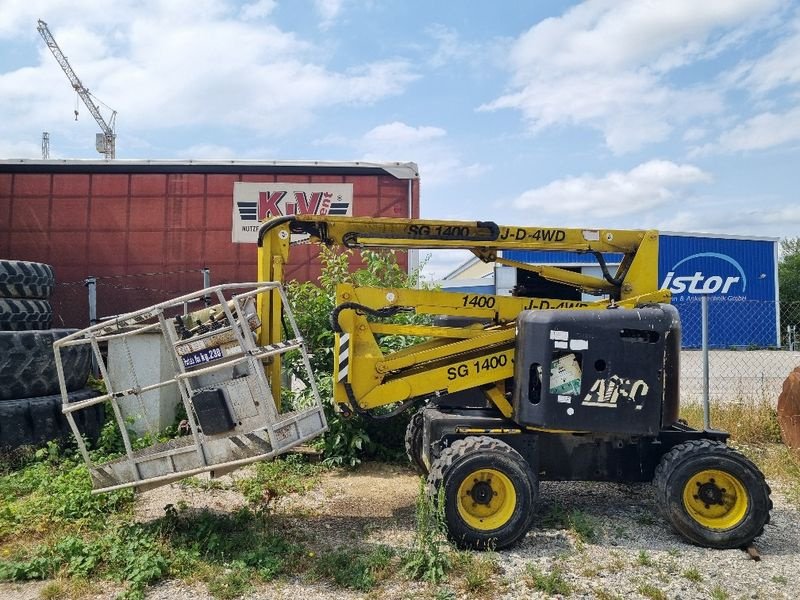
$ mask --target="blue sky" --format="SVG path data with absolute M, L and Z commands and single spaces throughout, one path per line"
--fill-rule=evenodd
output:
M 800 6 L 795 2 L 767 0 L 531 2 L 285 0 L 242 2 L 219 0 L 106 1 L 97 0 L 0 0 L 0 158 L 40 158 L 40 132 L 50 131 L 52 158 L 97 158 L 93 144 L 97 126 L 82 104 L 74 122 L 75 94 L 36 30 L 37 18 L 44 19 L 85 85 L 101 100 L 117 110 L 118 158 L 279 159 L 414 161 L 420 164 L 422 215 L 429 218 L 490 219 L 502 224 L 645 228 L 784 237 L 800 234 L 800 203 L 797 196 L 800 150 Z

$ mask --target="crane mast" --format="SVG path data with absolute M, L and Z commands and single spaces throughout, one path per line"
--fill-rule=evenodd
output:
M 84 86 L 71 66 L 52 35 L 46 23 L 39 19 L 37 29 L 69 80 L 76 92 L 90 112 L 102 131 L 96 138 L 96 145 L 97 151 L 104 155 L 106 159 L 115 159 L 115 143 L 116 135 L 114 131 L 115 121 L 117 112 L 113 110 L 108 123 L 100 112 L 99 108 L 93 101 L 88 89 Z

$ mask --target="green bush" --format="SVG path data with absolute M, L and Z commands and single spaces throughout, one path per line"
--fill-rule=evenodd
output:
M 341 283 L 349 283 L 362 287 L 408 288 L 416 286 L 418 279 L 416 274 L 410 276 L 398 265 L 396 253 L 364 250 L 360 254 L 366 266 L 350 273 L 349 267 L 352 251 L 323 247 L 320 254 L 322 269 L 318 285 L 310 282 L 291 282 L 286 285 L 287 296 L 292 307 L 298 327 L 307 344 L 312 371 L 316 374 L 319 390 L 330 429 L 320 442 L 326 464 L 355 466 L 365 458 L 396 459 L 404 454 L 403 439 L 411 412 L 407 411 L 395 418 L 373 422 L 358 415 L 345 419 L 334 409 L 332 379 L 334 361 L 333 353 L 334 335 L 330 321 L 330 315 L 336 304 L 335 293 L 336 286 Z M 387 335 L 380 338 L 379 343 L 383 351 L 388 352 L 400 349 L 413 342 L 415 338 Z M 307 383 L 300 353 L 289 353 L 285 360 L 285 365 L 290 374 Z M 393 323 L 427 323 L 427 317 L 402 312 L 391 319 Z M 299 398 L 287 393 L 283 400 L 293 407 L 303 404 L 303 393 Z

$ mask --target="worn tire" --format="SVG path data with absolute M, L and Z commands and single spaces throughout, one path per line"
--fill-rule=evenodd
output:
M 424 424 L 424 419 L 422 411 L 413 414 L 406 428 L 404 442 L 406 455 L 415 471 L 421 475 L 428 475 L 428 469 L 422 459 L 423 428 Z
M 0 260 L 0 297 L 26 299 L 46 299 L 50 297 L 54 284 L 54 274 L 51 266 L 43 263 L 15 260 Z
M 60 392 L 53 347 L 53 342 L 75 332 L 75 329 L 51 329 L 43 331 L 0 332 L 0 401 L 50 395 Z M 60 352 L 67 391 L 82 389 L 87 380 L 90 368 L 91 350 L 88 344 L 63 347 Z
M 72 433 L 66 418 L 62 413 L 62 398 L 60 394 L 32 398 L 0 401 L 0 449 L 7 450 L 28 445 L 41 445 L 52 440 L 63 440 Z M 74 413 L 79 430 L 93 442 L 98 439 L 104 418 L 104 405 L 100 404 Z M 76 402 L 98 396 L 99 392 L 88 388 L 69 393 L 68 397 L 70 402 Z
M 658 501 L 662 511 L 678 533 L 697 545 L 720 549 L 725 549 L 746 547 L 763 532 L 764 526 L 769 523 L 772 504 L 769 487 L 759 469 L 746 457 L 722 443 L 709 440 L 693 440 L 676 446 L 664 455 L 655 472 L 654 481 Z
M 31 299 L 0 298 L 0 331 L 20 331 L 49 329 L 52 319 L 52 310 L 50 304 L 47 300 Z
M 449 537 L 457 546 L 482 550 L 507 548 L 524 537 L 532 524 L 538 491 L 538 479 L 527 462 L 518 452 L 502 441 L 486 436 L 472 436 L 456 441 L 442 452 L 437 460 L 433 462 L 428 479 L 428 495 L 435 502 L 441 489 L 444 500 L 444 515 Z

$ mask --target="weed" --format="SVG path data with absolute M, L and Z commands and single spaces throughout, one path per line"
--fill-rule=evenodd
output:
M 718 585 L 713 588 L 711 592 L 711 596 L 712 600 L 728 600 L 729 594 L 720 586 Z
M 559 566 L 554 567 L 549 573 L 545 573 L 541 570 L 533 563 L 529 563 L 526 567 L 525 572 L 525 580 L 528 586 L 538 591 L 551 595 L 569 595 L 571 592 L 571 587 L 568 581 L 564 578 L 562 570 Z
M 457 596 L 455 591 L 451 588 L 447 587 L 441 587 L 436 590 L 434 596 L 434 600 L 456 600 Z
M 252 590 L 251 578 L 245 564 L 240 563 L 235 563 L 225 569 L 222 573 L 216 574 L 207 582 L 208 590 L 214 597 L 223 600 L 231 600 L 239 597 Z
M 694 582 L 702 582 L 703 578 L 699 571 L 693 567 L 692 568 L 685 570 L 682 574 L 683 577 L 688 580 Z
M 772 581 L 778 584 L 782 585 L 786 585 L 788 582 L 787 578 L 785 576 L 777 575 L 772 577 Z
M 542 527 L 567 529 L 575 534 L 579 541 L 586 543 L 596 540 L 598 536 L 596 522 L 593 518 L 578 509 L 568 512 L 560 506 L 554 506 L 550 510 L 542 519 Z
M 487 591 L 490 585 L 492 576 L 497 572 L 498 568 L 496 557 L 489 555 L 473 556 L 468 567 L 464 570 L 465 584 L 466 589 L 472 593 L 478 593 Z
M 444 520 L 444 504 L 443 489 L 439 490 L 435 505 L 426 492 L 424 481 L 420 478 L 420 482 L 416 506 L 416 528 L 413 548 L 402 557 L 403 569 L 404 573 L 411 578 L 425 580 L 435 584 L 443 580 L 446 574 L 451 567 L 451 562 L 448 551 L 449 547 L 446 537 L 446 528 Z
M 320 576 L 332 579 L 338 586 L 363 591 L 369 591 L 381 580 L 386 578 L 394 551 L 386 546 L 380 546 L 368 553 L 361 550 L 336 550 L 323 553 L 315 565 L 315 573 Z
M 57 580 L 55 580 L 47 583 L 40 591 L 39 596 L 41 600 L 58 600 L 67 596 L 67 592 L 62 582 Z
M 613 593 L 601 588 L 592 590 L 592 592 L 597 600 L 622 600 L 622 597 L 620 595 Z
M 646 550 L 641 550 L 638 555 L 637 560 L 637 565 L 645 567 L 652 567 L 656 565 L 653 560 Z
M 254 475 L 248 478 L 237 480 L 236 487 L 252 505 L 265 505 L 275 498 L 292 493 L 304 493 L 317 485 L 321 473 L 325 468 L 319 464 L 313 464 L 306 461 L 302 455 L 290 455 L 270 461 L 257 463 Z
M 611 553 L 612 560 L 607 564 L 605 568 L 609 573 L 614 574 L 618 573 L 622 571 L 626 568 L 627 564 L 624 559 L 620 553 L 615 551 Z
M 672 548 L 667 551 L 670 557 L 676 558 L 680 556 L 681 554 L 680 550 L 676 548 Z
M 602 566 L 597 564 L 582 568 L 581 575 L 584 577 L 589 578 L 593 578 L 598 576 L 602 571 Z
M 667 595 L 661 590 L 655 586 L 651 584 L 642 583 L 638 588 L 637 591 L 642 595 L 653 600 L 667 600 Z

